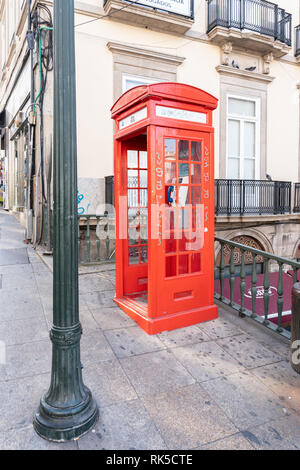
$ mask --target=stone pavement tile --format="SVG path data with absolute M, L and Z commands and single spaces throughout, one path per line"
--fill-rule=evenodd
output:
M 90 310 L 91 309 L 96 309 L 100 307 L 115 307 L 115 302 L 114 304 L 113 299 L 115 296 L 115 290 L 107 290 L 107 291 L 82 294 L 81 296 L 84 301 Z
M 241 319 L 236 312 L 229 311 L 219 306 L 219 315 L 220 319 L 227 321 L 229 325 L 232 325 L 232 328 L 237 327 L 239 328 L 248 335 L 253 337 L 259 343 L 286 359 L 288 356 L 289 345 L 289 341 L 281 336 L 276 332 L 272 331 L 269 329 L 247 317 Z
M 241 432 L 247 438 L 256 449 L 263 450 L 300 450 L 300 417 L 294 414 L 277 420 L 272 421 L 261 426 L 251 428 Z
M 102 307 L 90 310 L 95 320 L 98 324 L 102 330 L 108 330 L 129 327 L 137 325 L 133 320 L 120 309 L 117 307 L 105 308 L 107 307 Z
M 0 322 L 9 320 L 13 319 L 16 320 L 38 316 L 42 314 L 43 310 L 39 295 L 37 291 L 31 289 L 19 290 L 14 290 L 7 291 L 0 291 Z
M 153 396 L 148 396 L 142 399 L 144 404 L 159 430 L 169 449 L 190 449 L 198 447 L 204 444 L 233 434 L 238 431 L 219 407 L 212 401 L 207 393 L 203 390 L 199 384 L 195 384 L 190 386 L 178 388 Z
M 24 276 L 24 273 L 17 273 L 11 274 L 3 273 L 1 274 L 2 280 L 2 290 L 13 289 L 21 289 L 32 288 L 36 285 L 36 281 L 34 273 L 29 271 Z
M 114 287 L 112 283 L 111 283 L 109 279 L 106 279 L 96 274 L 88 274 L 86 275 L 80 275 L 79 278 L 79 290 L 80 294 L 83 294 L 96 292 L 100 292 L 114 289 Z
M 225 338 L 217 341 L 217 343 L 238 361 L 242 365 L 247 368 L 253 368 L 272 363 L 282 360 L 281 356 L 271 351 L 266 347 L 256 341 L 256 339 L 248 335 L 244 334 L 245 335 L 241 335 L 229 338 Z
M 22 379 L 9 381 L 1 383 L 0 390 L 0 401 L 1 405 L 0 422 L 0 435 L 10 430 L 27 426 L 32 424 L 33 415 L 39 404 L 42 394 L 49 388 L 50 382 L 50 374 L 44 374 L 24 378 Z
M 30 264 L 24 264 L 20 265 L 14 265 L 4 266 L 0 266 L 0 273 L 3 274 L 12 275 L 17 274 L 22 275 L 22 274 L 26 275 L 26 273 L 31 273 L 33 272 L 32 265 Z
M 41 273 L 48 273 L 49 271 L 48 267 L 42 262 L 36 262 L 31 264 L 33 272 L 37 274 L 37 275 Z
M 93 332 L 82 336 L 81 343 L 81 360 L 84 366 L 91 364 L 96 364 L 102 361 L 106 361 L 108 360 L 115 359 L 115 356 L 112 350 L 103 333 L 99 328 Z
M 238 433 L 236 434 L 219 440 L 203 446 L 198 449 L 199 450 L 254 450 L 254 448 L 250 443 L 243 435 L 242 433 Z
M 190 327 L 178 329 L 177 330 L 167 331 L 157 335 L 157 336 L 163 343 L 167 348 L 173 348 L 205 341 L 209 341 L 210 337 L 205 333 L 195 326 L 190 326 Z
M 195 381 L 192 377 L 175 358 L 171 351 L 160 351 L 121 359 L 119 360 L 132 385 L 140 396 L 151 395 L 163 392 L 178 387 L 186 386 L 194 383 Z
M 235 336 L 243 333 L 244 332 L 227 320 L 222 318 L 218 318 L 218 319 L 198 324 L 197 327 L 208 335 L 212 339 L 217 339 Z
M 165 349 L 164 344 L 155 336 L 149 336 L 142 330 L 137 326 L 133 326 L 135 327 L 112 330 L 107 330 L 104 332 L 105 336 L 110 344 L 117 357 L 122 358 L 151 352 L 159 350 Z
M 253 426 L 257 426 L 273 419 L 282 417 L 290 413 L 282 404 L 276 395 L 251 374 L 247 372 L 243 372 L 238 374 L 228 376 L 202 383 L 201 385 L 209 394 L 212 398 L 240 430 Z
M 47 324 L 42 314 L 40 317 L 27 318 L 26 320 L 12 320 L 8 321 L 0 322 L 0 340 L 5 341 L 6 346 L 9 346 L 18 344 L 29 343 L 34 341 L 38 341 L 49 338 Z
M 39 437 L 34 430 L 32 426 L 28 426 L 28 427 L 20 429 L 15 429 L 8 432 L 4 435 L 0 436 L 0 450 L 78 450 L 77 443 L 73 441 L 62 443 L 58 443 L 50 442 Z
M 19 248 L 14 246 L 14 242 L 12 242 L 12 246 L 8 247 L 11 249 L 1 249 L 1 245 L 3 245 L 3 243 L 1 243 L 0 248 L 0 265 L 3 266 L 25 264 L 29 263 L 29 260 L 26 248 Z M 5 241 L 5 246 L 10 244 L 9 243 Z
M 268 387 L 279 397 L 282 402 L 283 406 L 288 407 L 300 412 L 300 375 L 295 372 L 287 361 L 283 361 L 278 363 L 269 365 L 252 370 L 250 372 L 261 381 L 264 385 Z
M 98 275 L 100 276 L 110 280 L 115 287 L 116 283 L 116 274 L 115 270 L 113 271 L 107 271 L 100 274 Z
M 95 320 L 91 312 L 87 310 L 82 310 L 84 311 L 80 311 L 80 317 L 79 315 L 80 320 L 83 330 L 83 335 L 89 334 L 99 329 L 100 330 L 99 326 Z
M 83 368 L 83 376 L 84 382 L 90 389 L 100 408 L 116 403 L 137 398 L 136 392 L 130 383 L 118 361 L 119 360 L 113 359 L 114 360 L 104 361 L 98 364 L 91 364 Z
M 165 443 L 145 409 L 140 400 L 134 400 L 132 401 L 124 402 L 100 409 L 100 419 L 94 430 L 78 440 L 79 450 L 85 450 L 155 450 L 166 449 Z
M 11 380 L 36 374 L 41 374 L 49 372 L 51 369 L 51 344 L 49 340 L 42 341 L 12 346 L 8 346 L 6 349 L 6 364 L 0 364 L 0 382 L 7 380 Z
M 178 360 L 198 382 L 201 382 L 232 374 L 237 373 L 245 369 L 239 365 L 237 361 L 228 354 L 219 345 L 212 341 L 186 346 L 171 350 Z

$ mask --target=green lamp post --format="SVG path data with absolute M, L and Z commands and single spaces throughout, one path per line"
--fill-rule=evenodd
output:
M 50 335 L 52 343 L 52 371 L 50 388 L 43 396 L 33 422 L 35 430 L 41 437 L 53 441 L 67 441 L 83 435 L 96 423 L 99 414 L 97 406 L 88 388 L 84 385 L 82 377 L 82 365 L 80 359 L 80 343 L 82 328 L 79 320 L 78 257 L 77 178 L 76 109 L 74 18 L 74 0 L 54 0 L 54 150 L 54 177 L 53 186 L 54 190 L 53 267 L 53 324 Z

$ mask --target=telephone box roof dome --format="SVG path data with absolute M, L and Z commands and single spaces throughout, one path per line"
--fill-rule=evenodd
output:
M 183 103 L 187 103 L 201 106 L 211 110 L 217 109 L 218 99 L 206 92 L 196 87 L 187 84 L 168 82 L 164 82 L 162 83 L 158 83 L 147 85 L 143 85 L 132 88 L 123 94 L 114 105 L 111 110 L 113 118 L 130 107 L 140 102 L 146 101 L 152 98 L 157 99 L 166 99 Z

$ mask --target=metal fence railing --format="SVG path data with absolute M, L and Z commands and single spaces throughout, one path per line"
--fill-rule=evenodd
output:
M 102 215 L 79 215 L 78 240 L 79 264 L 85 264 L 114 261 L 114 252 L 115 248 L 114 243 L 114 228 L 115 226 L 114 219 L 109 217 L 107 213 Z
M 234 28 L 242 30 L 248 30 L 269 36 L 286 44 L 291 46 L 292 37 L 292 15 L 288 13 L 277 5 L 264 0 L 207 0 L 208 4 L 208 33 L 217 26 L 228 28 Z
M 238 311 L 241 316 L 248 316 L 286 337 L 290 338 L 289 326 L 291 317 L 291 294 L 292 286 L 299 278 L 300 263 L 265 252 L 239 243 L 216 237 L 215 240 L 219 248 L 215 270 L 215 298 Z M 258 274 L 257 265 L 258 261 L 263 267 L 263 274 Z M 272 302 L 272 311 L 269 310 Z M 236 259 L 240 260 L 237 265 Z

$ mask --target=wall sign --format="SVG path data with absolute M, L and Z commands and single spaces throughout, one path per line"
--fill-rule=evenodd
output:
M 149 6 L 156 9 L 162 10 L 181 15 L 189 17 L 193 16 L 192 15 L 192 3 L 191 5 L 192 0 L 141 0 L 136 3 L 139 5 Z
M 119 129 L 122 130 L 127 127 L 136 123 L 146 118 L 147 118 L 147 107 L 145 107 L 133 114 L 125 118 L 119 122 Z
M 207 123 L 207 114 L 198 112 L 190 111 L 182 109 L 173 108 L 161 106 L 156 106 L 156 114 L 157 116 L 167 118 L 187 121 L 205 124 Z

